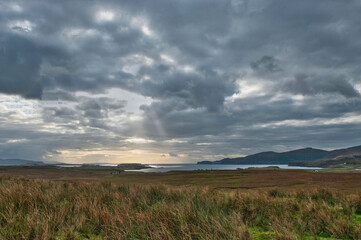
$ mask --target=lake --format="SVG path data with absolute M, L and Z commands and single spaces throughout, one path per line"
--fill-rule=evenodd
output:
M 280 165 L 238 165 L 216 164 L 149 164 L 147 165 L 153 168 L 149 168 L 137 170 L 127 170 L 125 171 L 132 172 L 160 172 L 179 171 L 183 171 L 206 170 L 226 170 L 245 169 L 253 167 L 254 168 L 262 168 L 272 166 L 276 166 L 280 168 L 281 169 L 319 169 L 321 168 L 300 167 L 296 166 Z

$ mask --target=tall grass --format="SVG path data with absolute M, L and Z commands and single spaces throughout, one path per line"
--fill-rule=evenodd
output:
M 0 239 L 253 239 L 305 239 L 311 237 L 332 237 L 344 239 L 361 239 L 361 232 L 357 216 L 361 213 L 361 194 L 342 195 L 330 190 L 320 190 L 289 192 L 276 191 L 244 193 L 237 191 L 224 191 L 192 187 L 171 187 L 163 185 L 144 186 L 138 185 L 121 185 L 110 182 L 58 182 L 47 180 L 32 180 L 1 177 L 0 182 Z

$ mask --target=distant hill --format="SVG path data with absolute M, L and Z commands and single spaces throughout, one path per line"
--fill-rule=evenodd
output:
M 359 146 L 353 147 L 345 149 L 341 149 L 330 151 L 320 149 L 308 148 L 299 149 L 291 151 L 283 152 L 279 153 L 270 151 L 268 152 L 263 152 L 251 155 L 245 157 L 231 158 L 226 158 L 221 160 L 215 161 L 206 161 L 198 162 L 198 164 L 288 164 L 291 162 L 295 162 L 306 161 L 311 162 L 315 161 L 328 160 L 340 158 L 356 156 L 357 155 L 361 155 L 361 145 Z
M 27 160 L 21 159 L 0 159 L 0 166 L 18 165 L 44 165 L 44 162 L 40 161 Z
M 317 167 L 324 168 L 334 168 L 341 167 L 343 168 L 351 166 L 356 167 L 357 165 L 357 167 L 361 166 L 361 155 L 356 155 L 353 157 L 342 157 L 329 160 L 311 161 L 298 161 L 290 162 L 289 165 L 292 166 Z

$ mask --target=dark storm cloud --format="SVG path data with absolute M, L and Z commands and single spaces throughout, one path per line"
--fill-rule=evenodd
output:
M 34 72 L 34 79 L 26 80 L 16 80 L 36 84 L 37 90 L 35 97 L 41 98 L 43 89 L 61 88 L 68 91 L 80 91 L 101 92 L 105 89 L 112 87 L 119 87 L 137 92 L 141 89 L 146 89 L 142 94 L 157 98 L 165 97 L 163 92 L 170 88 L 175 92 L 182 92 L 180 96 L 192 107 L 205 107 L 211 111 L 217 111 L 222 106 L 225 97 L 234 93 L 231 79 L 208 70 L 204 70 L 203 63 L 197 60 L 200 71 L 192 76 L 181 73 L 173 67 L 159 83 L 158 76 L 151 76 L 156 83 L 151 86 L 143 85 L 139 80 L 144 72 L 135 73 L 135 75 L 124 73 L 120 75 L 121 71 L 111 68 L 115 62 L 115 58 L 132 54 L 139 54 L 159 59 L 159 47 L 165 47 L 165 52 L 173 45 L 182 52 L 182 56 L 176 53 L 176 59 L 184 57 L 183 61 L 194 60 L 209 54 L 209 50 L 214 44 L 213 34 L 221 34 L 225 33 L 224 25 L 229 25 L 231 17 L 226 15 L 216 20 L 208 15 L 230 10 L 230 5 L 225 3 L 217 4 L 218 8 L 212 8 L 212 3 L 195 3 L 200 7 L 209 9 L 208 13 L 200 15 L 195 5 L 189 2 L 184 4 L 181 11 L 171 8 L 167 11 L 161 11 L 158 17 L 156 15 L 158 10 L 149 4 L 149 12 L 138 13 L 134 8 L 133 3 L 125 2 L 118 6 L 111 2 L 104 5 L 94 5 L 76 10 L 68 1 L 53 7 L 42 4 L 40 0 L 32 4 L 22 3 L 28 10 L 23 17 L 31 22 L 35 26 L 33 30 L 38 36 L 30 38 L 34 42 L 39 41 L 38 37 L 46 35 L 49 39 L 63 38 L 66 31 L 70 29 L 71 44 L 57 40 L 59 47 L 65 52 L 69 53 L 70 59 L 62 64 L 63 72 L 54 72 L 54 65 L 50 62 L 44 69 L 45 74 L 40 79 L 39 72 L 40 64 L 44 64 L 44 54 L 38 53 L 38 60 L 32 68 Z M 150 39 L 141 30 L 141 26 L 135 27 L 131 25 L 132 16 L 148 19 L 161 39 Z M 123 11 L 114 18 L 119 21 L 100 23 L 94 19 L 98 9 L 102 8 L 115 9 L 124 9 L 135 13 Z M 209 31 L 213 33 L 209 36 L 193 41 L 202 35 L 202 31 Z M 35 16 L 34 12 L 45 17 L 48 21 L 39 21 Z M 168 2 L 159 2 L 158 6 L 167 9 Z M 178 30 L 174 31 L 173 27 L 179 26 L 179 21 L 186 20 Z M 115 75 L 115 80 L 109 80 L 106 73 Z M 5 12 L 10 20 L 16 18 L 13 14 Z M 31 93 L 31 87 L 17 82 Z M 77 46 L 76 50 L 70 49 L 73 44 Z M 95 64 L 91 71 L 87 66 Z M 158 29 L 160 23 L 165 29 Z M 19 90 L 12 93 L 23 93 Z M 71 29 L 75 29 L 75 33 L 71 33 Z M 214 67 L 205 66 L 209 70 Z M 164 20 L 172 18 L 171 22 Z M 17 55 L 12 51 L 10 55 Z M 20 72 L 24 77 L 28 75 Z M 150 92 L 147 87 L 155 91 Z M 66 11 L 67 17 L 63 18 Z M 201 56 L 195 56 L 198 52 Z M 107 38 L 102 37 L 107 34 Z
M 197 73 L 197 74 L 177 72 L 166 72 L 161 69 L 161 73 L 154 74 L 157 78 L 152 81 L 151 80 L 145 81 L 141 84 L 142 93 L 147 96 L 150 96 L 156 98 L 167 99 L 178 98 L 187 105 L 193 108 L 205 107 L 208 111 L 213 112 L 218 111 L 223 105 L 226 96 L 232 95 L 236 91 L 234 81 L 232 81 L 231 77 L 224 74 L 221 75 L 214 71 L 210 70 L 204 70 Z M 149 73 L 146 70 L 145 73 Z
M 200 110 L 187 111 L 178 107 L 179 101 L 170 101 L 158 103 L 154 103 L 148 107 L 143 107 L 145 113 L 144 126 L 147 134 L 154 138 L 161 138 L 194 137 L 208 135 L 231 134 L 236 134 L 244 129 L 252 128 L 252 126 L 275 123 L 285 121 L 311 121 L 315 119 L 323 121 L 340 117 L 348 113 L 356 113 L 360 111 L 359 108 L 361 101 L 353 99 L 346 101 L 341 97 L 329 96 L 331 97 L 320 96 L 307 100 L 305 100 L 301 103 L 291 99 L 286 99 L 270 101 L 270 96 L 264 96 L 235 100 L 234 102 L 227 104 L 226 109 L 220 113 L 206 113 Z M 267 127 L 263 128 L 258 126 L 260 133 L 266 131 Z M 163 131 L 159 131 L 157 125 L 161 125 Z M 321 104 L 313 104 L 316 102 L 325 102 Z M 165 136 L 163 132 L 168 133 Z M 240 133 L 239 137 L 243 136 Z
M 189 152 L 190 158 L 200 158 L 209 151 L 212 155 L 233 154 L 250 153 L 254 150 L 285 148 L 302 146 L 306 143 L 322 145 L 312 138 L 335 146 L 339 143 L 354 145 L 359 139 L 356 135 L 360 111 L 361 61 L 361 22 L 360 18 L 361 4 L 359 0 L 342 1 L 236 0 L 229 1 L 201 0 L 170 1 L 166 0 L 146 1 L 87 1 L 83 0 L 50 2 L 39 0 L 25 1 L 1 1 L 0 9 L 0 93 L 53 102 L 70 102 L 65 105 L 42 107 L 41 122 L 55 126 L 64 134 L 53 133 L 45 137 L 35 130 L 27 130 L 35 122 L 23 123 L 24 137 L 18 131 L 12 136 L 3 137 L 2 154 L 8 156 L 15 153 L 15 147 L 23 146 L 25 155 L 31 153 L 30 143 L 23 141 L 6 142 L 11 139 L 38 138 L 38 157 L 56 151 L 58 144 L 63 149 L 70 147 L 72 142 L 80 149 L 89 146 L 109 145 L 128 137 L 136 137 L 158 141 L 186 138 L 185 142 L 166 144 L 170 149 L 163 152 L 180 157 L 183 152 Z M 109 97 L 101 98 L 98 94 L 107 95 L 111 89 L 118 88 L 149 98 L 153 101 L 141 106 L 138 118 L 131 120 L 124 109 L 131 101 L 114 100 Z M 16 114 L 16 110 L 0 115 L 1 123 L 8 124 Z M 152 142 L 148 147 L 154 149 L 163 147 Z M 79 97 L 78 92 L 85 92 L 88 97 Z M 50 129 L 37 125 L 38 130 Z M 338 140 L 331 139 L 333 134 Z
M 290 4 L 284 1 L 276 1 L 271 4 L 260 1 L 255 2 L 241 1 L 225 2 L 213 1 L 177 2 L 160 1 L 151 4 L 147 2 L 137 3 L 126 1 L 119 3 L 108 1 L 102 4 L 93 3 L 84 7 L 81 0 L 76 3 L 65 1 L 56 5 L 48 5 L 41 1 L 33 1 L 32 3 L 24 2 L 19 3 L 24 9 L 20 19 L 28 19 L 34 26 L 32 30 L 33 34 L 29 39 L 28 47 L 16 48 L 19 53 L 10 51 L 10 56 L 25 55 L 35 56 L 31 66 L 18 67 L 21 76 L 8 76 L 7 79 L 16 79 L 17 85 L 22 85 L 22 89 L 14 90 L 4 81 L 3 92 L 19 93 L 25 96 L 40 98 L 43 89 L 60 87 L 68 91 L 78 91 L 101 92 L 108 88 L 119 87 L 157 98 L 172 92 L 188 101 L 191 107 L 204 107 L 212 111 L 218 110 L 223 103 L 225 97 L 234 94 L 232 83 L 233 79 L 221 74 L 213 74 L 216 69 L 231 75 L 241 76 L 239 71 L 245 70 L 250 62 L 253 69 L 257 72 L 276 72 L 280 70 L 279 59 L 283 61 L 282 48 L 297 55 L 313 54 L 309 62 L 315 62 L 323 68 L 342 63 L 351 58 L 359 58 L 359 50 L 355 42 L 343 37 L 352 27 L 355 31 L 350 34 L 356 34 L 360 28 L 357 24 L 356 11 L 350 6 L 358 3 L 339 4 L 331 0 L 329 5 L 317 4 L 313 10 L 307 1 L 295 4 Z M 139 81 L 144 74 L 144 70 L 132 74 L 115 71 L 116 58 L 133 54 L 139 54 L 159 60 L 158 50 L 162 48 L 173 54 L 178 62 L 190 62 L 195 68 L 198 74 L 183 74 L 173 68 L 167 68 L 166 73 L 153 67 L 149 74 L 153 83 Z M 38 50 L 33 44 L 42 45 L 44 41 L 38 39 L 46 34 L 49 39 L 63 38 L 57 41 L 58 47 L 69 54 L 70 58 L 62 63 L 63 70 L 60 74 L 53 71 L 53 62 L 49 66 L 42 78 L 38 75 L 40 64 L 48 54 Z M 144 18 L 158 37 L 153 39 L 143 33 L 141 27 L 132 25 L 132 17 Z M 96 12 L 102 9 L 119 11 L 114 17 L 114 21 L 96 22 Z M 20 16 L 10 11 L 4 11 L 4 19 L 15 21 Z M 263 51 L 276 56 L 264 55 L 254 62 L 255 57 Z M 338 18 L 345 10 L 350 10 L 347 18 Z M 107 74 L 115 74 L 116 80 L 108 79 Z M 48 21 L 40 21 L 35 15 L 43 16 Z M 24 38 L 24 32 L 17 37 Z M 8 32 L 16 30 L 13 26 Z M 5 61 L 13 66 L 14 62 Z M 127 64 L 120 61 L 120 66 Z M 23 80 L 30 73 L 31 77 Z M 279 11 L 284 8 L 288 11 Z M 26 84 L 18 84 L 22 81 Z M 204 94 L 210 92 L 215 94 Z
M 262 58 L 250 64 L 253 70 L 257 72 L 264 73 L 269 73 L 276 72 L 281 70 L 279 66 L 279 61 L 274 58 L 275 57 L 269 56 L 263 56 Z
M 46 101 L 73 101 L 73 102 L 77 100 L 76 96 L 75 95 L 71 93 L 66 91 L 59 90 L 57 91 L 47 91 L 47 92 L 43 94 L 42 99 Z
M 9 94 L 18 94 L 28 98 L 36 98 L 40 99 L 42 94 L 42 88 L 40 84 L 40 77 L 39 73 L 41 60 L 41 55 L 35 43 L 23 37 L 15 35 L 8 35 L 5 37 L 0 33 L 4 37 L 2 37 L 0 57 L 0 67 L 1 71 L 0 82 L 0 86 L 1 92 Z
M 83 112 L 83 116 L 84 118 L 97 119 L 102 119 L 102 118 L 106 120 L 109 111 L 117 112 L 122 111 L 126 103 L 126 101 L 118 101 L 108 98 L 102 97 L 104 98 L 92 99 L 88 99 L 84 101 L 79 105 L 75 109 Z
M 360 93 L 347 81 L 344 76 L 335 76 L 331 75 L 317 76 L 310 76 L 303 74 L 299 74 L 295 76 L 295 80 L 287 83 L 283 89 L 288 90 L 294 93 L 297 93 L 305 95 L 326 94 L 338 94 L 342 95 L 347 98 L 356 97 L 360 97 Z

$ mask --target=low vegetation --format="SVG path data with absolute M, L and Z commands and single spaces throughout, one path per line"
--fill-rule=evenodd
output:
M 361 159 L 360 155 L 355 157 L 346 157 L 338 159 L 325 160 L 312 162 L 310 161 L 298 161 L 290 163 L 291 166 L 301 166 L 310 167 L 331 168 L 352 169 L 359 169 L 361 166 Z
M 288 191 L 273 189 L 260 191 L 224 190 L 216 190 L 208 187 L 170 186 L 158 184 L 153 185 L 123 184 L 106 181 L 77 180 L 72 182 L 4 177 L 0 177 L 0 239 L 317 239 L 361 239 L 361 233 L 361 193 L 340 194 L 337 190 L 321 189 Z

